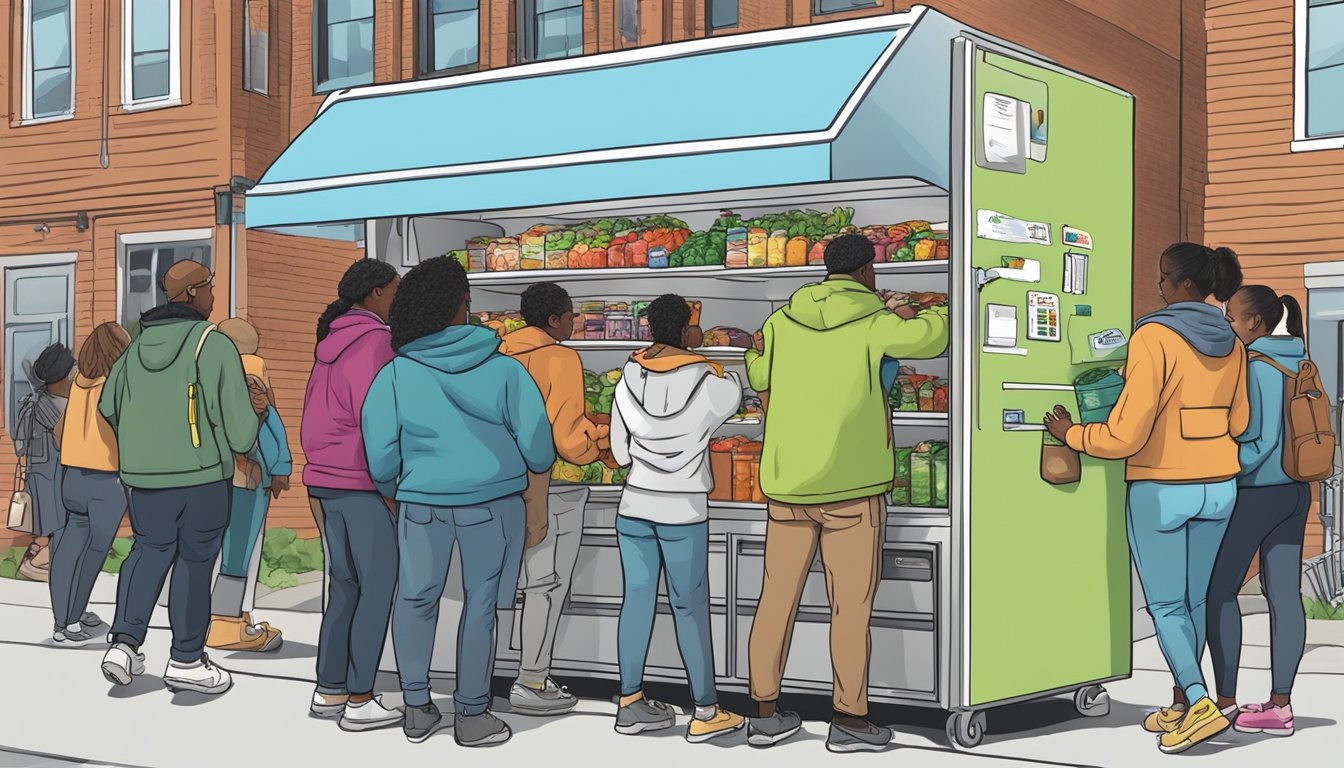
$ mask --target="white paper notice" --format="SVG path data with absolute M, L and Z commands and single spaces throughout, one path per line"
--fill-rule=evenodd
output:
M 1006 242 L 1036 244 L 1049 246 L 1051 243 L 1050 228 L 1049 224 L 1020 220 L 991 210 L 981 209 L 977 213 L 977 236 L 984 239 Z
M 984 151 L 986 159 L 993 164 L 1014 163 L 1022 157 L 1022 136 L 1020 132 L 1022 123 L 1022 102 L 1016 99 L 998 94 L 986 93 L 984 99 Z

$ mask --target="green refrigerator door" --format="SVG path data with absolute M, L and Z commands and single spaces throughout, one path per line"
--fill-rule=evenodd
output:
M 1053 67 L 971 46 L 970 131 L 965 163 L 969 170 L 969 205 L 963 223 L 973 269 L 1008 269 L 977 292 L 972 277 L 970 298 L 974 303 L 969 430 L 969 601 L 967 706 L 982 705 L 1129 675 L 1131 668 L 1131 580 L 1125 521 L 1123 463 L 1082 458 L 1079 482 L 1054 486 L 1041 479 L 1042 431 L 1031 431 L 1057 402 L 1077 416 L 1079 408 L 1070 385 L 1081 372 L 1101 366 L 1123 368 L 1124 350 L 1107 331 L 1118 330 L 1126 343 L 1131 330 L 1131 275 L 1133 211 L 1133 99 L 1128 94 Z M 1016 338 L 999 308 L 991 321 L 989 305 L 1016 308 Z M 1025 428 L 1005 428 L 1021 410 Z M 1021 258 L 1039 262 L 1039 281 L 1029 282 L 1036 268 Z M 1092 243 L 1079 242 L 1075 229 L 1090 235 Z M 1002 346 L 986 352 L 989 337 Z

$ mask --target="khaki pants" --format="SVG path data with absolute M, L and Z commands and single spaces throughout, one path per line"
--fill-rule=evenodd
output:
M 802 591 L 819 543 L 831 609 L 830 650 L 833 672 L 833 706 L 836 711 L 859 717 L 866 717 L 869 660 L 871 649 L 869 625 L 879 574 L 882 521 L 882 497 L 874 497 L 829 505 L 795 506 L 769 503 L 762 590 L 749 640 L 750 694 L 755 701 L 776 701 L 779 695 Z

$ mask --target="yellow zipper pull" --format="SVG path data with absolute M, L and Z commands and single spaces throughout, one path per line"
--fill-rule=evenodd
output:
M 188 384 L 188 419 L 192 444 L 194 448 L 200 448 L 200 437 L 198 425 L 196 395 L 194 384 Z

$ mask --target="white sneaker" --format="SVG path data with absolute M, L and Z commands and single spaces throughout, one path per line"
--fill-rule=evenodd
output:
M 310 713 L 315 717 L 324 719 L 339 718 L 345 710 L 349 698 L 348 694 L 325 694 L 319 691 L 314 691 L 310 707 Z
M 173 692 L 190 691 L 212 695 L 222 694 L 232 686 L 232 678 L 229 672 L 212 663 L 207 654 L 202 654 L 201 659 L 194 664 L 182 664 L 171 660 L 164 673 L 163 680 L 167 688 Z
M 393 726 L 401 723 L 403 719 L 403 713 L 399 710 L 386 708 L 381 703 L 380 697 L 358 704 L 348 703 L 338 725 L 342 730 L 350 732 L 368 731 Z
M 124 686 L 130 684 L 136 676 L 144 674 L 145 670 L 145 656 L 133 650 L 127 645 L 123 643 L 115 643 L 106 653 L 101 667 L 104 677 L 111 683 Z

